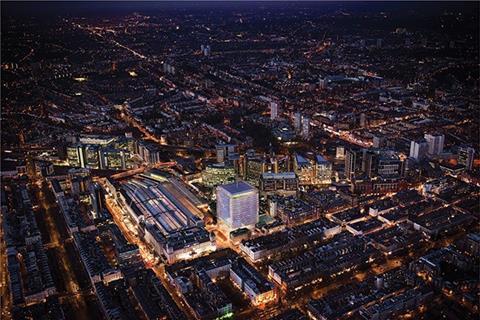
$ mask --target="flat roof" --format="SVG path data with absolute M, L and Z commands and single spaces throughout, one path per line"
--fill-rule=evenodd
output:
M 202 224 L 201 220 L 198 216 L 199 212 L 195 205 L 191 203 L 189 199 L 170 182 L 161 182 L 141 176 L 136 176 L 122 182 L 121 192 L 128 197 L 129 205 L 134 211 L 138 211 L 138 215 L 143 215 L 147 219 L 152 218 L 156 225 L 164 235 L 173 233 L 179 230 Z
M 296 160 L 299 166 L 300 165 L 309 165 L 310 163 L 306 158 L 301 155 L 297 153 L 295 155 Z
M 317 163 L 328 163 L 329 161 L 325 159 L 322 155 L 316 155 L 316 159 Z
M 221 188 L 233 195 L 234 194 L 238 194 L 256 190 L 257 189 L 253 187 L 249 184 L 243 181 L 239 181 L 233 183 L 221 185 L 217 188 Z
M 296 178 L 296 174 L 294 172 L 290 172 L 276 173 L 267 172 L 262 174 L 262 178 L 265 179 L 294 179 Z

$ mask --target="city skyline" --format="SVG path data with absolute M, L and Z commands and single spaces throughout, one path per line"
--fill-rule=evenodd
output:
M 480 2 L 322 1 L 209 1 L 37 2 L 1 1 L 1 49 L 0 318 L 10 320 L 36 319 L 77 320 L 196 319 L 200 320 L 257 319 L 285 320 L 478 319 L 480 312 L 480 98 Z

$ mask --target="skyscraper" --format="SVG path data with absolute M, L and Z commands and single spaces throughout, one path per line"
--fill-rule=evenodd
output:
M 92 183 L 89 187 L 91 206 L 92 204 L 92 214 L 94 218 L 98 218 L 102 216 L 104 208 L 105 208 L 104 199 L 103 189 L 96 183 Z
M 424 137 L 428 144 L 428 153 L 431 155 L 438 155 L 442 153 L 443 152 L 444 142 L 444 138 L 445 138 L 443 134 L 425 134 Z
M 300 132 L 301 128 L 302 121 L 302 117 L 300 112 L 295 112 L 294 117 L 294 126 L 295 130 L 297 133 Z
M 302 138 L 307 139 L 309 139 L 308 138 L 310 134 L 310 118 L 307 116 L 303 116 L 302 119 L 302 129 L 301 134 Z
M 359 155 L 355 150 L 349 149 L 345 151 L 345 170 L 344 168 L 346 178 L 350 180 L 354 177 L 355 171 L 357 170 L 357 166 Z
M 365 128 L 367 124 L 367 120 L 366 115 L 365 113 L 361 113 L 360 115 L 360 119 L 359 123 L 361 128 Z
M 423 159 L 425 158 L 428 151 L 428 144 L 426 140 L 425 139 L 421 139 L 416 141 L 411 141 L 410 147 L 410 151 L 409 156 L 414 159 L 418 161 Z
M 258 222 L 259 200 L 258 190 L 242 180 L 234 183 L 218 186 L 216 191 L 217 203 L 217 217 L 227 225 L 231 229 L 237 229 L 243 227 L 253 227 Z
M 217 163 L 222 163 L 229 159 L 229 156 L 234 154 L 235 152 L 235 147 L 237 147 L 233 144 L 218 144 L 220 145 L 216 145 L 216 157 Z
M 464 165 L 468 171 L 472 170 L 475 151 L 472 147 L 465 146 L 461 146 L 458 150 L 458 163 Z
M 270 104 L 270 119 L 272 120 L 276 120 L 278 116 L 278 105 L 275 101 L 271 101 Z
M 373 137 L 372 141 L 373 145 L 372 143 L 373 148 L 383 148 L 386 144 L 386 139 L 384 135 L 379 134 L 375 134 Z
M 319 87 L 320 89 L 324 89 L 327 88 L 328 83 L 327 79 L 325 79 L 319 78 Z
M 344 159 L 345 157 L 345 147 L 341 145 L 336 147 L 336 158 L 339 159 Z
M 377 154 L 369 150 L 365 149 L 363 149 L 362 153 L 362 157 L 361 170 L 364 175 L 368 177 L 372 177 L 372 173 L 376 171 L 377 159 Z

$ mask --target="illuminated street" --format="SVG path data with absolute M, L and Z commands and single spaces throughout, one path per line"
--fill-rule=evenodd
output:
M 0 318 L 10 320 L 50 319 L 55 320 L 191 320 L 447 319 L 476 320 L 480 317 L 480 116 L 480 40 L 480 2 L 402 2 L 246 1 L 192 2 L 2 1 L 1 49 Z
M 92 295 L 90 289 L 85 286 L 85 280 L 83 280 L 84 285 L 81 285 L 74 270 L 73 264 L 77 270 L 83 273 L 80 262 L 76 259 L 72 260 L 75 254 L 67 254 L 67 248 L 66 243 L 71 242 L 71 239 L 67 237 L 66 231 L 58 208 L 47 184 L 43 182 L 40 188 L 34 183 L 35 193 L 40 207 L 39 214 L 41 214 L 46 222 L 50 238 L 50 243 L 46 244 L 49 248 L 55 252 L 55 256 L 60 260 L 56 261 L 59 273 L 63 282 L 65 288 L 65 292 L 61 293 L 59 297 L 72 307 L 72 315 L 77 319 L 92 319 L 91 313 L 92 309 L 88 306 L 85 298 Z

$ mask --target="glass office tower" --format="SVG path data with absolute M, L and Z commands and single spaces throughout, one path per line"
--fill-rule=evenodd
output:
M 221 220 L 231 229 L 237 229 L 243 227 L 253 227 L 258 222 L 259 202 L 258 190 L 242 180 L 234 183 L 223 185 L 217 187 L 217 217 Z

